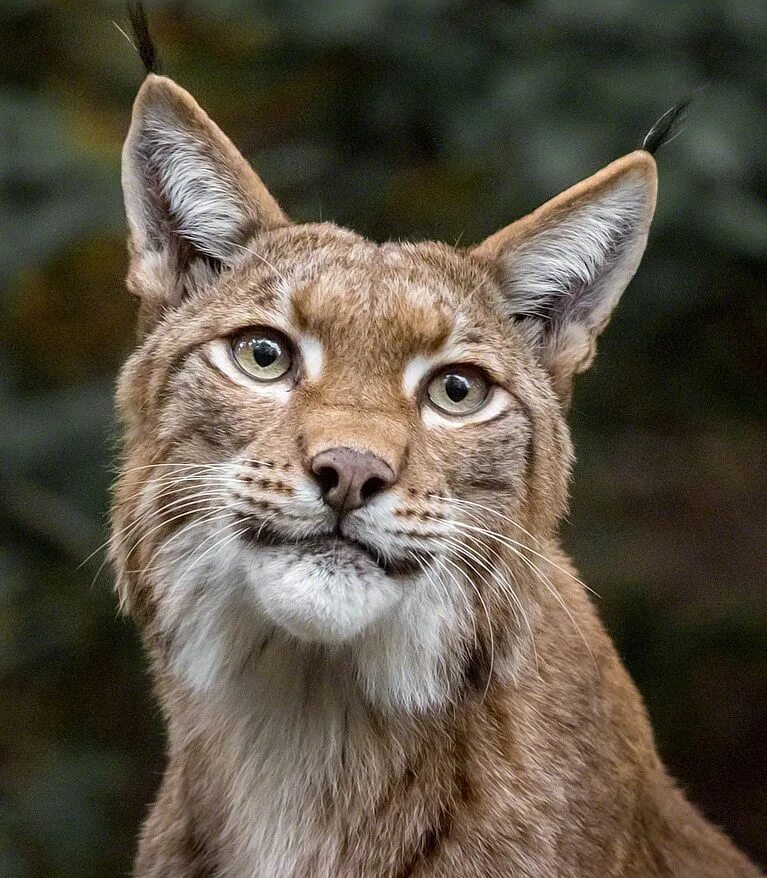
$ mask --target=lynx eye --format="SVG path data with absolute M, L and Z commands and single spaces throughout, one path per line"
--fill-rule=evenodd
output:
M 480 370 L 469 366 L 457 366 L 444 369 L 433 377 L 427 386 L 426 393 L 431 404 L 440 411 L 453 415 L 464 415 L 472 413 L 481 407 L 489 396 L 490 382 Z
M 292 366 L 292 356 L 290 344 L 282 334 L 274 330 L 266 328 L 249 329 L 235 336 L 232 341 L 232 355 L 239 368 L 250 377 L 258 381 L 271 382 L 283 377 Z

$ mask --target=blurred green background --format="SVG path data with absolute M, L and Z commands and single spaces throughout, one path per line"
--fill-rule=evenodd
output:
M 573 415 L 579 458 L 566 539 L 649 705 L 663 756 L 695 800 L 763 865 L 767 862 L 767 231 L 767 7 L 762 0 L 539 0 L 513 3 L 496 0 L 351 0 L 262 2 L 198 0 L 147 4 L 167 71 L 192 91 L 256 166 L 292 216 L 301 220 L 333 219 L 379 239 L 435 237 L 469 244 L 632 148 L 666 107 L 694 91 L 698 96 L 684 133 L 660 153 L 660 203 L 647 255 L 605 338 L 593 372 L 580 380 Z M 120 4 L 7 2 L 0 4 L 0 600 L 0 876 L 113 876 L 127 872 L 137 827 L 162 770 L 162 733 L 133 628 L 118 618 L 102 553 L 79 567 L 102 542 L 116 436 L 111 399 L 115 373 L 133 341 L 134 305 L 122 287 L 125 257 L 118 156 L 141 75 L 139 60 L 111 21 L 127 26 Z

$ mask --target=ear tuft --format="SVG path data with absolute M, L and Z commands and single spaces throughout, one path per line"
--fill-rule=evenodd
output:
M 134 45 L 145 68 L 147 74 L 152 73 L 157 74 L 161 73 L 161 63 L 150 30 L 145 10 L 142 2 L 128 2 L 127 11 L 134 39 Z
M 670 108 L 657 120 L 645 137 L 642 144 L 642 149 L 653 155 L 663 146 L 671 141 L 680 133 L 685 116 L 692 99 L 686 98 Z

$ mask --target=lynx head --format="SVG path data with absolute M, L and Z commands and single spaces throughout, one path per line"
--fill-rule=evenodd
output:
M 546 606 L 547 583 L 539 565 L 565 507 L 571 447 L 565 419 L 574 375 L 590 365 L 598 336 L 641 260 L 656 196 L 656 164 L 648 151 L 632 152 L 471 249 L 459 250 L 439 243 L 377 244 L 329 223 L 293 225 L 234 146 L 186 91 L 167 78 L 151 74 L 138 94 L 124 153 L 123 183 L 130 236 L 129 288 L 140 298 L 141 341 L 120 376 L 118 402 L 125 429 L 125 460 L 114 503 L 112 548 L 122 605 L 139 619 L 159 670 L 198 692 L 217 687 L 223 678 L 244 674 L 269 643 L 330 658 L 351 671 L 350 678 L 378 707 L 420 709 L 455 695 L 463 685 L 485 685 L 494 662 L 524 655 L 530 620 Z

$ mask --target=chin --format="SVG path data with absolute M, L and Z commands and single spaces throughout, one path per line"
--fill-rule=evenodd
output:
M 307 643 L 342 644 L 355 638 L 371 626 L 394 612 L 402 600 L 409 576 L 390 574 L 364 552 L 344 541 L 320 541 L 315 545 L 262 547 L 253 549 L 254 557 L 248 580 L 258 602 L 269 622 L 299 640 Z

